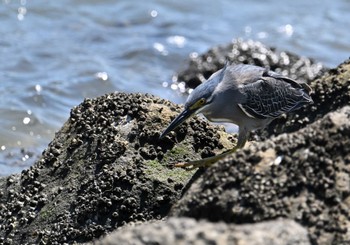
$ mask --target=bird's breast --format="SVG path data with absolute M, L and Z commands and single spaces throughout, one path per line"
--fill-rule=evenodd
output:
M 240 126 L 242 117 L 241 112 L 235 105 L 225 105 L 227 106 L 223 106 L 215 108 L 211 108 L 208 110 L 202 112 L 202 113 L 208 120 L 214 122 L 227 123 L 233 123 Z

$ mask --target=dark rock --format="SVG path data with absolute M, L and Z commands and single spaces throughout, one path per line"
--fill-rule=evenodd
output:
M 210 168 L 194 182 L 182 198 L 171 211 L 171 216 L 186 216 L 198 219 L 207 219 L 212 222 L 223 221 L 230 223 L 245 223 L 258 222 L 283 217 L 295 220 L 307 228 L 313 244 L 325 245 L 330 244 L 348 244 L 350 240 L 350 184 L 349 179 L 350 167 L 350 107 L 346 106 L 339 111 L 330 113 L 323 118 L 300 130 L 289 134 L 282 134 L 264 142 L 253 143 L 244 149 L 238 151 L 231 156 L 217 163 Z
M 209 126 L 206 122 L 198 118 L 193 119 L 162 140 L 158 139 L 161 131 L 180 111 L 180 107 L 149 95 L 114 93 L 94 99 L 87 99 L 71 111 L 70 117 L 43 153 L 42 157 L 31 167 L 20 174 L 0 179 L 0 244 L 58 244 L 89 241 L 128 223 L 163 218 L 180 195 L 182 189 L 192 174 L 182 169 L 168 169 L 167 164 L 173 161 L 183 161 L 189 158 L 200 158 L 206 144 L 212 145 L 209 149 L 211 154 L 230 145 L 223 131 L 218 127 Z M 192 125 L 200 132 L 208 131 L 217 136 L 212 139 L 193 131 Z
M 228 245 L 308 245 L 310 244 L 306 230 L 300 225 L 293 221 L 284 219 L 272 221 L 262 222 L 257 224 L 235 225 L 230 225 L 223 223 L 212 223 L 204 221 L 198 221 L 188 218 L 170 218 L 169 220 L 163 221 L 159 221 L 140 225 L 133 227 L 127 227 L 110 234 L 107 237 L 95 242 L 94 245 L 155 245 L 153 244 L 170 245 L 178 244 L 187 245 L 200 245 L 205 244 Z
M 295 79 L 306 81 L 311 81 L 327 70 L 319 63 L 315 62 L 311 59 L 287 52 L 283 51 L 279 51 L 274 48 L 267 47 L 261 43 L 252 40 L 246 41 L 239 39 L 229 44 L 215 47 L 211 49 L 207 52 L 201 55 L 190 58 L 188 68 L 178 73 L 178 75 L 173 79 L 179 83 L 183 82 L 190 88 L 194 88 L 207 79 L 212 74 L 223 67 L 227 60 L 233 63 L 242 64 L 251 64 L 264 67 L 268 67 L 272 70 Z

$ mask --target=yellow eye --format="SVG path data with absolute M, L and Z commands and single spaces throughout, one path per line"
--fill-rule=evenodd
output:
M 198 105 L 202 105 L 205 104 L 206 100 L 203 98 L 202 98 L 198 101 Z
M 195 108 L 199 108 L 203 106 L 206 102 L 205 98 L 202 98 L 196 102 L 194 106 Z
M 206 99 L 204 98 L 202 98 L 200 99 L 190 107 L 191 110 L 195 110 L 200 108 L 206 103 Z

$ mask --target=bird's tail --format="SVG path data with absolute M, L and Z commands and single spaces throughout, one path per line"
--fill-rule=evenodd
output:
M 313 91 L 311 87 L 306 83 L 301 83 L 302 88 L 303 102 L 306 104 L 313 104 L 314 102 L 311 96 L 312 93 L 313 95 Z
M 300 83 L 300 84 L 303 88 L 305 91 L 306 92 L 310 95 L 310 94 L 314 93 L 314 92 L 310 86 L 306 83 Z

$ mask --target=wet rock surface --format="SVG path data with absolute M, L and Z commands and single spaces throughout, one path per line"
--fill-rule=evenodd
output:
M 167 163 L 214 154 L 214 150 L 223 150 L 227 140 L 221 143 L 224 133 L 217 127 L 208 126 L 208 123 L 198 118 L 193 119 L 162 140 L 158 139 L 161 131 L 180 110 L 180 107 L 149 95 L 114 93 L 94 99 L 88 99 L 71 111 L 71 116 L 58 133 L 38 161 L 31 167 L 20 174 L 0 179 L 0 244 L 57 244 L 89 241 L 128 223 L 157 219 L 166 216 L 171 206 L 179 198 L 183 186 L 192 174 L 182 169 L 168 169 Z
M 306 229 L 300 225 L 293 221 L 284 219 L 273 221 L 262 222 L 256 224 L 236 225 L 221 223 L 212 223 L 204 221 L 198 221 L 188 218 L 171 218 L 168 220 L 144 224 L 133 227 L 127 227 L 113 233 L 103 239 L 94 243 L 96 245 L 155 245 L 153 244 L 170 245 L 178 244 L 185 245 L 199 245 L 206 244 L 229 245 L 310 245 Z
M 189 64 L 187 68 L 179 72 L 175 78 L 178 83 L 183 82 L 190 88 L 194 88 L 207 79 L 215 72 L 223 67 L 226 61 L 230 61 L 230 63 L 242 64 L 251 64 L 268 68 L 279 73 L 297 80 L 307 81 L 311 81 L 328 69 L 322 67 L 322 64 L 316 62 L 311 59 L 305 57 L 301 57 L 292 53 L 284 51 L 279 51 L 274 48 L 268 47 L 259 42 L 250 40 L 246 41 L 238 39 L 228 44 L 214 47 L 207 51 L 206 53 L 190 58 Z
M 171 211 L 171 216 L 186 216 L 198 219 L 206 219 L 213 222 L 222 221 L 229 223 L 248 223 L 274 219 L 278 217 L 284 217 L 295 220 L 308 229 L 309 235 L 313 244 L 350 244 L 350 181 L 349 177 L 350 155 L 350 107 L 346 106 L 339 111 L 329 113 L 323 118 L 301 130 L 288 134 L 283 134 L 264 142 L 257 142 L 221 161 L 205 171 L 191 186 L 182 198 Z

